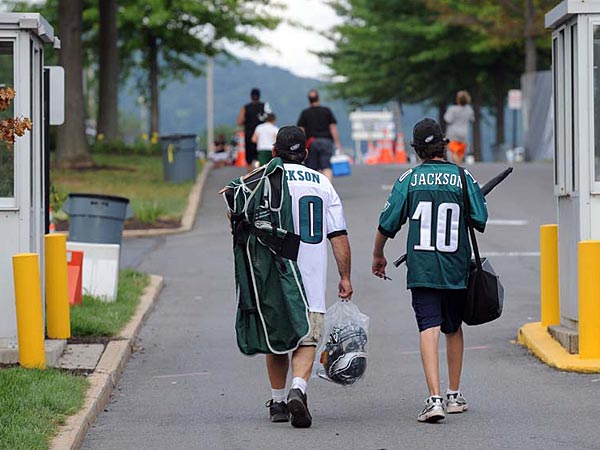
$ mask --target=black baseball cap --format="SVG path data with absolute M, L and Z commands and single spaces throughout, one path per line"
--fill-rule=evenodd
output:
M 412 145 L 415 146 L 422 146 L 434 144 L 441 142 L 447 143 L 448 141 L 445 137 L 439 124 L 434 120 L 430 118 L 425 118 L 417 123 L 414 127 Z
M 303 130 L 296 126 L 285 126 L 280 128 L 277 134 L 274 146 L 276 150 L 281 152 L 302 154 L 306 149 L 306 136 Z
M 253 88 L 250 94 L 251 98 L 260 98 L 261 93 L 259 88 Z

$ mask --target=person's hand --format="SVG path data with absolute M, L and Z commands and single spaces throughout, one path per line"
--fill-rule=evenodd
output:
M 385 270 L 387 265 L 387 261 L 385 257 L 382 255 L 380 256 L 373 256 L 372 269 L 372 273 L 376 276 L 383 279 L 387 276 Z
M 349 279 L 341 279 L 338 285 L 338 295 L 342 301 L 350 301 L 353 293 L 353 290 L 351 282 Z

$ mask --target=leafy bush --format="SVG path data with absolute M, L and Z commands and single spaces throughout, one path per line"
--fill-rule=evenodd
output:
M 154 224 L 158 218 L 166 216 L 168 212 L 162 205 L 155 201 L 138 201 L 134 203 L 133 202 L 132 207 L 134 211 L 134 217 L 141 222 L 150 224 Z

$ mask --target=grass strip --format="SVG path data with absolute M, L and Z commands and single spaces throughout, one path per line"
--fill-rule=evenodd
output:
M 159 219 L 170 220 L 180 220 L 184 213 L 189 193 L 194 182 L 176 183 L 168 183 L 163 180 L 162 158 L 155 156 L 134 156 L 98 154 L 93 156 L 97 167 L 90 169 L 52 169 L 51 178 L 54 188 L 63 198 L 69 193 L 89 193 L 121 196 L 130 199 L 135 218 L 141 222 L 152 224 Z M 202 166 L 199 162 L 199 173 Z
M 59 426 L 65 423 L 66 418 L 79 410 L 82 406 L 89 383 L 85 378 L 53 369 L 41 370 L 25 369 L 17 367 L 0 370 L 0 450 L 48 450 L 50 440 L 55 434 Z
M 82 305 L 78 305 L 71 308 L 71 333 L 73 337 L 110 337 L 118 335 L 122 328 L 128 323 L 135 311 L 143 292 L 149 281 L 147 274 L 128 269 L 119 272 L 118 296 L 115 302 L 107 302 L 88 295 L 84 295 Z

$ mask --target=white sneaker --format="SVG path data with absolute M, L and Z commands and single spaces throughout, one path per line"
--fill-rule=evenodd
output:
M 468 410 L 468 405 L 466 400 L 462 394 L 462 392 L 459 392 L 455 394 L 447 394 L 446 405 L 446 410 L 448 414 L 462 413 Z
M 443 398 L 438 396 L 431 396 L 425 400 L 425 406 L 423 410 L 419 413 L 418 418 L 418 422 L 427 422 L 432 423 L 441 420 L 445 419 L 445 416 L 443 404 Z

